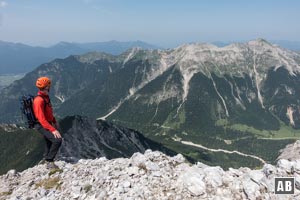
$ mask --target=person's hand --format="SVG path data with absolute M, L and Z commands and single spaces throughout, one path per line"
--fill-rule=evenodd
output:
M 55 138 L 61 138 L 61 133 L 60 135 L 59 131 L 56 130 L 51 133 L 53 134 Z

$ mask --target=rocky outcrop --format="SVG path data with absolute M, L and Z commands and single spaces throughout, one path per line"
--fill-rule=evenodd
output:
M 187 162 L 182 155 L 178 154 L 172 158 L 158 151 L 147 150 L 144 154 L 136 153 L 130 158 L 121 158 L 109 160 L 103 157 L 93 160 L 79 160 L 77 164 L 72 164 L 61 161 L 57 162 L 61 170 L 49 172 L 44 165 L 38 165 L 19 173 L 13 170 L 0 177 L 0 199 L 128 199 L 222 199 L 300 199 L 300 160 L 289 161 L 284 159 L 278 161 L 276 167 L 266 163 L 262 169 L 254 170 L 247 168 L 234 169 L 230 168 L 226 171 L 219 167 L 212 167 L 199 163 L 192 165 Z M 274 177 L 286 177 L 288 176 L 295 177 L 296 187 L 294 195 L 275 195 L 274 192 L 275 187 L 274 182 Z
M 300 140 L 299 140 L 294 143 L 288 145 L 283 149 L 280 151 L 280 155 L 277 160 L 283 159 L 290 160 L 300 160 Z
M 67 161 L 76 162 L 80 159 L 93 159 L 101 157 L 105 157 L 108 159 L 123 157 L 131 157 L 136 152 L 144 152 L 148 149 L 157 150 L 165 153 L 169 155 L 175 155 L 175 153 L 160 144 L 149 139 L 143 136 L 140 132 L 120 126 L 118 126 L 110 122 L 101 120 L 96 120 L 80 116 L 70 116 L 65 118 L 60 122 L 63 135 L 63 143 L 57 156 L 59 160 L 63 160 Z
M 23 127 L 19 127 L 18 125 L 14 124 L 0 124 L 0 129 L 1 129 L 6 132 L 13 132 L 17 130 L 21 130 L 19 129 L 24 130 L 26 129 Z

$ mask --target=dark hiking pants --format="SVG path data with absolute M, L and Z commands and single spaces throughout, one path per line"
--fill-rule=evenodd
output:
M 50 161 L 50 162 L 54 161 L 54 159 L 60 147 L 62 142 L 62 138 L 55 138 L 53 134 L 49 131 L 45 129 L 39 124 L 38 124 L 36 125 L 35 126 L 36 130 L 43 135 L 44 138 L 46 143 L 45 148 L 44 158 L 46 161 Z

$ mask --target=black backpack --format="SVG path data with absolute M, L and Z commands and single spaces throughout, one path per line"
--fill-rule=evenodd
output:
M 34 128 L 35 125 L 39 123 L 34 114 L 33 107 L 33 101 L 35 97 L 35 96 L 28 94 L 30 95 L 23 95 L 20 99 L 21 107 L 21 111 L 23 115 L 25 115 L 27 121 L 26 123 L 30 129 Z M 39 96 L 44 99 L 45 105 L 44 110 L 47 104 L 46 101 L 42 96 L 38 95 Z

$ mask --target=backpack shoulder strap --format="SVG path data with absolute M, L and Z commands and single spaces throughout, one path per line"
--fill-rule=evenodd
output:
M 48 103 L 47 103 L 46 99 L 41 95 L 36 95 L 35 98 L 37 97 L 41 97 L 43 99 L 44 103 L 44 111 L 46 108 L 47 104 L 49 104 L 50 102 L 50 98 Z

